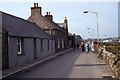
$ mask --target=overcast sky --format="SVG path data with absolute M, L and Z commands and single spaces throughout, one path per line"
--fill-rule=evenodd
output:
M 99 19 L 98 23 L 99 31 L 99 36 L 104 38 L 105 37 L 117 37 L 118 35 L 118 3 L 116 2 L 39 2 L 39 6 L 43 7 L 42 8 L 42 14 L 45 15 L 47 11 L 52 12 L 50 13 L 54 16 L 53 17 L 54 22 L 63 22 L 65 16 L 68 20 L 68 24 L 69 32 L 74 33 L 78 35 L 80 35 L 85 38 L 89 38 L 93 37 L 93 29 L 94 31 L 94 36 L 96 39 L 97 35 L 97 23 L 97 19 L 96 14 L 91 13 L 85 14 L 82 12 L 86 10 L 91 11 L 98 12 L 99 16 L 98 19 Z M 30 16 L 31 12 L 30 7 L 34 6 L 33 5 L 33 2 L 2 2 L 1 4 L 0 11 L 1 11 L 20 17 L 26 19 Z M 90 28 L 89 30 L 86 28 Z

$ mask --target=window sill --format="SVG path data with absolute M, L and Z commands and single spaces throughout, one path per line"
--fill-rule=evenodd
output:
M 22 54 L 17 54 L 17 56 L 24 56 L 26 54 L 24 53 L 20 53 Z

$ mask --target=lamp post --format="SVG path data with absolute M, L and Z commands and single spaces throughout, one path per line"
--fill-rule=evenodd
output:
M 88 12 L 96 14 L 97 20 L 97 40 L 99 46 L 99 34 L 98 21 L 98 12 L 89 11 L 85 11 L 82 13 L 90 13 Z

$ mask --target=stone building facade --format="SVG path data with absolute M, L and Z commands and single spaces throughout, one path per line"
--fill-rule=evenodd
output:
M 30 21 L 34 23 L 36 23 L 36 25 L 37 25 L 41 28 L 47 33 L 53 37 L 55 41 L 55 51 L 60 51 L 68 48 L 68 43 L 67 45 L 68 41 L 68 30 L 67 23 L 67 19 L 65 19 L 66 28 L 60 27 L 59 24 L 55 23 L 53 20 L 53 15 L 50 14 L 50 12 L 47 12 L 45 16 L 42 15 L 42 8 L 38 6 L 38 3 L 34 3 L 34 7 L 31 7 L 31 15 L 28 19 L 28 21 Z

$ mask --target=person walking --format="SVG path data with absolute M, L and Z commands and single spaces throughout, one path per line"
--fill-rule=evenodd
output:
M 86 44 L 86 47 L 87 55 L 90 51 L 90 45 L 88 41 Z
M 81 47 L 82 52 L 84 53 L 85 51 L 85 46 L 84 42 L 82 42 L 80 47 Z
M 94 52 L 94 42 L 92 42 L 91 45 L 91 51 Z

